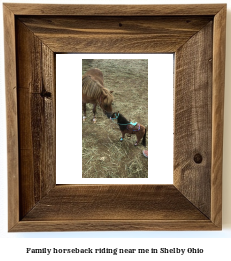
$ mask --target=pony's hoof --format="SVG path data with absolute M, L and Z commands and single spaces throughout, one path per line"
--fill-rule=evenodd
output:
M 83 120 L 84 123 L 86 121 L 86 117 L 84 115 Z
M 138 145 L 137 141 L 134 145 L 134 146 L 138 146 Z
M 96 123 L 96 118 L 93 118 L 93 123 Z

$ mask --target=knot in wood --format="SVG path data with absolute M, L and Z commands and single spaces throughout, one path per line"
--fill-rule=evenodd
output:
M 202 155 L 198 153 L 194 155 L 194 162 L 198 164 L 200 164 L 202 161 Z
M 49 99 L 51 99 L 51 92 L 46 92 L 48 91 L 43 90 L 40 95 L 41 95 L 41 97 Z

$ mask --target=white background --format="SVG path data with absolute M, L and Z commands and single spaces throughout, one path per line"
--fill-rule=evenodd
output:
M 139 54 L 135 55 L 129 54 L 125 55 L 115 54 L 57 54 L 56 57 L 56 160 L 56 184 L 154 184 L 173 184 L 173 54 L 154 54 L 150 55 Z M 82 135 L 82 96 L 81 92 L 82 72 L 82 59 L 148 59 L 148 95 L 149 99 L 148 108 L 148 128 L 149 132 L 148 139 L 148 149 L 149 153 L 148 164 L 148 179 L 136 178 L 110 179 L 82 179 L 82 143 L 81 139 Z M 69 94 L 67 100 L 63 95 L 63 89 Z M 141 145 L 140 150 L 145 149 Z M 109 77 L 105 74 L 104 77 Z
M 56 247 L 60 248 L 71 247 L 91 247 L 95 246 L 116 248 L 117 247 L 129 248 L 150 247 L 175 247 L 182 248 L 195 247 L 204 248 L 204 254 L 200 255 L 196 254 L 191 256 L 179 256 L 174 254 L 162 256 L 140 256 L 148 260 L 166 260 L 197 260 L 209 260 L 213 259 L 230 260 L 231 228 L 231 210 L 230 206 L 231 192 L 231 162 L 230 158 L 231 152 L 231 122 L 230 118 L 231 106 L 231 76 L 230 72 L 231 64 L 231 2 L 219 0 L 206 0 L 202 1 L 190 0 L 175 1 L 165 0 L 143 0 L 142 1 L 130 0 L 109 1 L 112 4 L 159 4 L 214 3 L 228 3 L 227 23 L 226 62 L 226 79 L 225 102 L 225 110 L 223 172 L 223 231 L 194 231 L 170 232 L 166 231 L 158 232 L 153 231 L 111 232 L 83 232 L 31 233 L 7 233 L 7 185 L 6 146 L 5 87 L 4 86 L 4 66 L 3 55 L 4 51 L 3 44 L 3 30 L 2 19 L 0 19 L 0 91 L 0 239 L 0 255 L 10 260 L 10 258 L 29 260 L 41 260 L 41 257 L 45 258 L 44 255 L 25 255 L 26 247 L 38 248 L 43 247 L 51 248 Z M 108 4 L 108 0 L 88 1 L 72 1 L 68 0 L 42 1 L 37 0 L 40 3 L 91 4 L 95 3 Z M 95 260 L 114 259 L 120 257 L 116 260 L 128 260 L 128 256 L 119 256 L 101 255 L 97 256 L 93 255 Z M 46 256 L 51 260 L 62 260 L 68 256 L 58 255 L 56 256 Z M 84 259 L 74 255 L 73 257 L 67 257 L 71 260 Z M 26 3 L 33 2 L 32 1 L 19 1 Z M 2 6 L 0 6 L 0 12 L 2 15 Z M 4 2 L 13 2 L 5 0 Z M 85 255 L 85 259 L 89 257 Z

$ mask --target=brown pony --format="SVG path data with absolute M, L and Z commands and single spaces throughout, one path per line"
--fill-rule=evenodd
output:
M 112 113 L 112 114 L 110 118 L 112 120 L 117 119 L 117 123 L 119 126 L 122 136 L 119 141 L 123 141 L 124 138 L 126 133 L 130 134 L 136 134 L 137 138 L 137 140 L 135 144 L 133 145 L 137 146 L 141 139 L 143 138 L 142 143 L 143 146 L 146 146 L 146 128 L 142 125 L 136 122 L 136 123 L 129 122 L 122 114 L 118 112 L 119 113 Z
M 96 120 L 95 114 L 96 112 L 96 107 L 98 103 L 100 107 L 101 107 L 104 113 L 105 114 L 106 114 L 108 118 L 110 118 L 112 111 L 112 107 L 111 105 L 113 101 L 113 97 L 112 92 L 114 91 L 110 91 L 104 87 L 103 76 L 102 72 L 98 69 L 89 69 L 82 77 L 82 97 L 83 117 L 83 121 L 85 121 L 86 117 L 86 103 L 90 103 L 93 104 L 93 121 L 95 124 Z

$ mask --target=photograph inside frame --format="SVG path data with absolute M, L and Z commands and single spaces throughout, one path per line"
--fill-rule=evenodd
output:
M 148 77 L 148 59 L 82 59 L 82 93 L 83 113 L 82 136 L 82 178 L 148 178 Z

